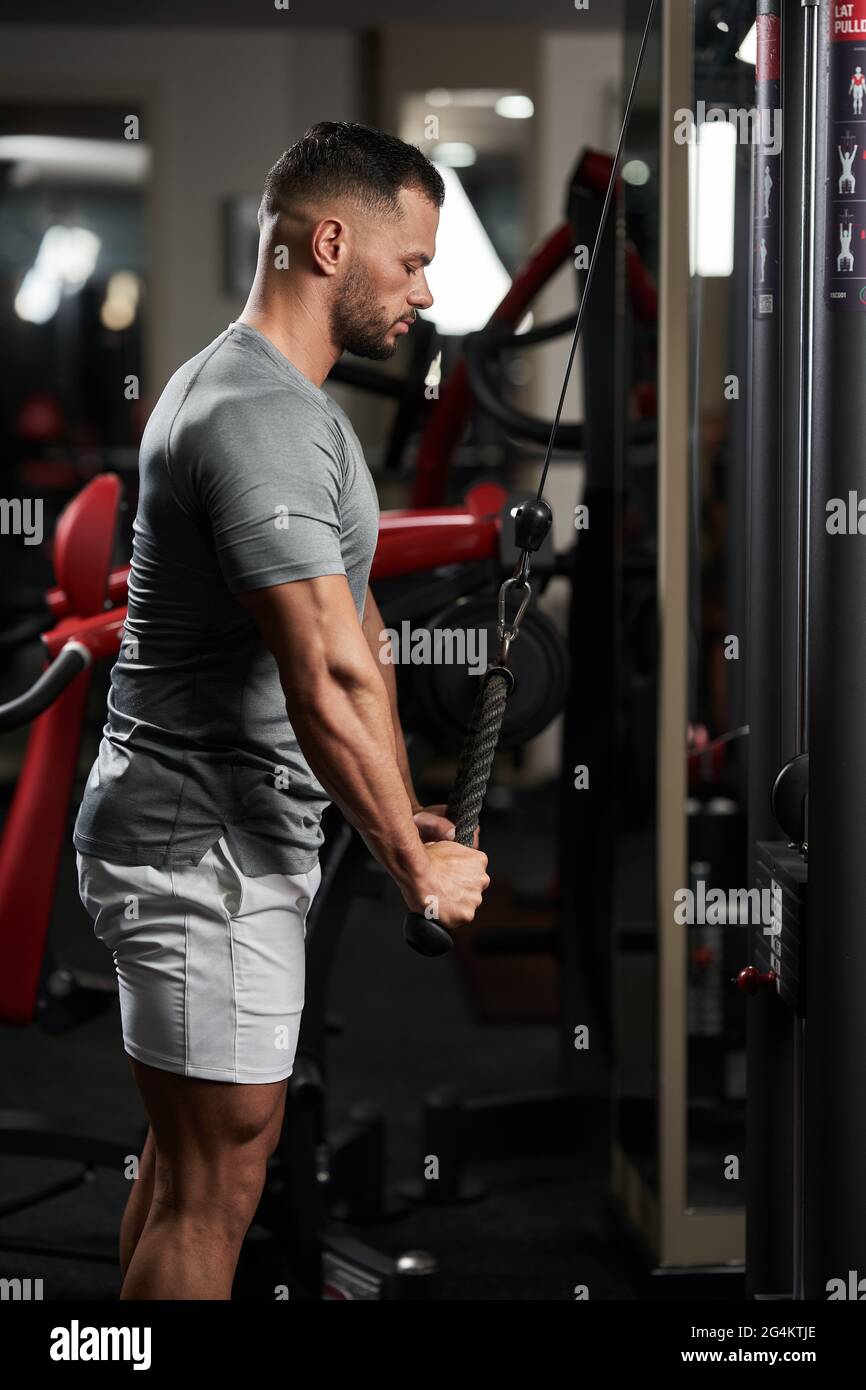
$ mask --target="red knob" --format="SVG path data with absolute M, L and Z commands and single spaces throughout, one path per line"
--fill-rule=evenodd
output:
M 773 969 L 763 973 L 759 971 L 757 967 L 751 965 L 742 969 L 735 978 L 734 981 L 741 992 L 751 995 L 755 994 L 762 988 L 775 986 L 777 975 Z

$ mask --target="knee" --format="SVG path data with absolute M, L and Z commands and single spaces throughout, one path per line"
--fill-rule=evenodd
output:
M 256 1213 L 265 1186 L 267 1159 L 261 1152 L 255 1155 L 236 1158 L 226 1167 L 222 1165 L 214 1172 L 211 1208 L 218 1213 L 222 1225 L 230 1232 L 238 1230 L 245 1234 Z
M 211 1156 L 198 1155 L 187 1163 L 176 1158 L 168 1163 L 157 1160 L 154 1200 L 158 1206 L 202 1228 L 222 1230 L 228 1237 L 243 1236 L 254 1217 L 265 1185 L 267 1156 L 260 1148 L 253 1152 L 224 1152 Z

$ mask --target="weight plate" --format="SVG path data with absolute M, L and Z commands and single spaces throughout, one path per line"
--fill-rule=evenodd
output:
M 424 732 L 442 748 L 456 752 L 461 748 L 479 688 L 480 676 L 471 674 L 474 655 L 485 656 L 482 634 L 486 633 L 486 665 L 495 662 L 498 646 L 495 592 L 488 592 L 447 606 L 425 625 L 430 633 L 439 633 L 442 653 L 453 652 L 464 657 L 462 664 L 444 661 L 411 667 L 411 682 Z M 564 706 L 568 682 L 568 657 L 565 641 L 548 616 L 530 606 L 522 621 L 518 639 L 512 644 L 509 662 L 517 683 L 507 702 L 499 746 L 506 750 L 521 746 L 543 731 Z M 441 637 L 446 632 L 475 634 L 462 640 Z

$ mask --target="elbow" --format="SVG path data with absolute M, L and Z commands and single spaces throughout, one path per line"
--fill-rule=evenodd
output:
M 313 717 L 320 722 L 331 711 L 338 711 L 347 699 L 357 702 L 369 697 L 374 691 L 375 671 L 371 671 L 369 663 L 356 660 L 351 654 L 344 657 L 330 653 L 327 658 L 307 664 L 301 671 L 281 672 L 281 679 L 290 720 L 296 717 Z

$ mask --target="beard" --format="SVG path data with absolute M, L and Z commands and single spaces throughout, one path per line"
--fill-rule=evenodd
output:
M 379 304 L 369 274 L 363 266 L 355 265 L 348 271 L 338 299 L 331 309 L 331 335 L 343 351 L 374 360 L 386 360 L 392 358 L 397 349 L 397 338 L 389 342 L 386 336 L 394 326 L 385 309 Z

